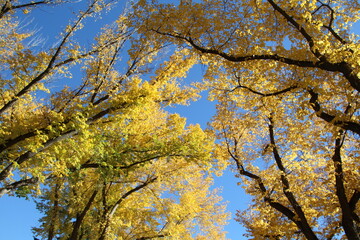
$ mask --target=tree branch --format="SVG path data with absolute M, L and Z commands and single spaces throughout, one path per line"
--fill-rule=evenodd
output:
M 333 63 L 328 61 L 326 58 L 319 54 L 316 53 L 314 54 L 319 56 L 319 60 L 317 61 L 300 60 L 278 55 L 277 53 L 271 54 L 261 54 L 245 55 L 241 56 L 227 53 L 214 48 L 207 48 L 199 45 L 190 37 L 183 36 L 177 33 L 165 33 L 160 31 L 160 29 L 152 29 L 152 31 L 162 35 L 174 38 L 180 39 L 188 43 L 195 49 L 204 54 L 210 54 L 219 56 L 231 62 L 242 62 L 258 60 L 270 60 L 285 63 L 285 64 L 299 67 L 304 68 L 316 68 L 327 71 L 332 72 L 338 72 L 343 74 L 353 88 L 360 92 L 360 79 L 357 75 L 356 71 L 349 64 L 345 62 Z M 308 33 L 304 32 L 305 36 L 310 41 L 311 39 L 311 46 L 313 46 L 313 41 L 310 36 L 305 35 Z M 274 1 L 268 0 L 272 2 Z
M 230 90 L 230 92 L 234 92 L 237 89 L 245 89 L 255 94 L 259 95 L 263 97 L 275 96 L 280 95 L 284 93 L 289 92 L 294 89 L 299 88 L 296 86 L 291 86 L 284 89 L 280 90 L 270 93 L 263 93 L 255 90 L 247 86 L 242 85 L 238 79 L 238 84 L 234 89 Z
M 334 153 L 332 159 L 334 164 L 335 174 L 336 194 L 338 198 L 342 214 L 342 225 L 346 235 L 348 239 L 356 240 L 360 240 L 359 234 L 354 223 L 353 215 L 353 211 L 347 199 L 345 186 L 344 183 L 344 175 L 342 165 L 341 150 L 346 134 L 343 130 L 340 130 L 338 136 L 336 136 Z
M 235 161 L 239 174 L 247 177 L 255 181 L 257 184 L 262 194 L 264 195 L 263 200 L 275 209 L 286 216 L 286 217 L 297 225 L 298 220 L 295 218 L 296 214 L 288 208 L 280 203 L 277 202 L 272 199 L 269 195 L 269 193 L 266 188 L 261 178 L 257 175 L 253 173 L 246 170 L 245 169 L 239 158 L 231 151 L 229 142 L 226 139 L 227 149 L 232 159 Z M 236 150 L 238 142 L 236 140 L 234 143 L 234 152 L 236 152 Z
M 114 214 L 116 210 L 122 202 L 123 201 L 129 196 L 133 193 L 138 191 L 152 183 L 156 181 L 157 179 L 157 177 L 154 177 L 147 179 L 147 181 L 146 181 L 132 189 L 127 192 L 120 197 L 112 207 L 111 205 L 110 211 L 107 216 L 105 225 L 99 238 L 99 240 L 105 240 L 106 234 L 108 229 L 110 225 L 110 220 Z
M 314 14 L 322 8 L 324 7 L 328 9 L 330 12 L 330 19 L 328 25 L 323 24 L 323 27 L 327 29 L 335 38 L 336 39 L 343 44 L 347 44 L 347 42 L 342 38 L 338 35 L 332 27 L 334 19 L 334 13 L 335 13 L 332 7 L 331 8 L 329 4 L 326 4 L 320 1 L 320 0 L 316 0 L 321 4 L 315 11 L 314 10 L 312 14 Z
M 151 162 L 153 160 L 163 157 L 182 157 L 182 156 L 186 157 L 185 155 L 177 154 L 166 154 L 162 155 L 158 155 L 144 159 L 143 160 L 134 162 L 128 165 L 118 166 L 104 166 L 100 163 L 92 163 L 89 161 L 81 165 L 79 169 L 83 169 L 92 168 L 96 169 L 99 168 L 120 169 L 124 170 L 125 169 L 129 169 L 140 164 L 143 164 L 147 162 Z M 75 171 L 77 169 L 70 169 L 71 171 Z
M 86 205 L 81 213 L 77 215 L 76 220 L 73 227 L 73 230 L 70 236 L 69 240 L 74 240 L 78 239 L 78 236 L 81 225 L 84 219 L 86 214 L 90 208 L 95 199 L 96 196 L 98 192 L 98 190 L 95 190 L 88 201 Z
M 27 186 L 28 185 L 37 183 L 39 179 L 37 177 L 33 177 L 31 178 L 23 179 L 10 184 L 4 187 L 0 188 L 0 197 L 1 197 L 6 194 L 10 192 L 15 189 L 17 189 L 21 187 Z
M 283 9 L 272 0 L 267 0 L 271 5 L 274 9 L 274 10 L 278 12 L 292 25 L 297 29 L 306 40 L 308 42 L 310 49 L 310 50 L 314 55 L 316 57 L 320 60 L 324 62 L 327 62 L 326 58 L 316 49 L 314 49 L 315 44 L 314 43 L 313 39 L 301 25 L 291 16 Z
M 59 198 L 60 184 L 56 182 L 54 192 L 55 190 L 53 201 L 53 207 L 51 210 L 52 213 L 51 216 L 50 224 L 48 232 L 48 236 L 47 240 L 52 240 L 55 236 L 55 226 L 56 226 L 55 222 L 58 217 L 59 205 Z
M 62 140 L 70 137 L 78 133 L 78 131 L 76 130 L 71 130 L 66 132 L 59 136 L 53 138 L 44 143 L 43 146 L 38 149 L 37 152 L 29 151 L 26 152 L 21 155 L 12 162 L 0 172 L 0 181 L 2 181 L 8 177 L 13 169 L 15 164 L 19 165 L 36 155 L 38 153 L 46 149 L 55 143 L 56 143 Z
M 318 94 L 311 89 L 306 90 L 308 91 L 311 97 L 309 101 L 316 115 L 327 122 L 339 127 L 345 130 L 348 130 L 359 135 L 360 135 L 360 124 L 355 122 L 349 121 L 344 121 L 336 118 L 336 116 L 329 114 L 322 110 L 322 109 L 318 101 Z
M 269 127 L 269 131 L 270 143 L 272 147 L 273 156 L 275 160 L 276 164 L 278 168 L 281 172 L 281 180 L 283 187 L 283 192 L 286 197 L 296 213 L 296 214 L 300 221 L 294 222 L 299 228 L 304 235 L 305 235 L 307 239 L 311 239 L 316 240 L 318 239 L 308 222 L 308 221 L 302 208 L 291 191 L 290 188 L 290 184 L 286 176 L 287 175 L 286 170 L 283 164 L 282 159 L 278 151 L 277 146 L 275 141 L 274 130 L 274 122 L 271 116 L 269 119 L 270 122 Z
M 6 111 L 17 102 L 19 98 L 20 98 L 31 90 L 33 86 L 34 86 L 48 76 L 55 69 L 79 59 L 92 55 L 98 52 L 102 49 L 117 42 L 117 40 L 115 40 L 102 46 L 99 46 L 98 48 L 83 54 L 81 54 L 75 57 L 72 57 L 58 63 L 56 62 L 62 51 L 69 39 L 76 30 L 83 20 L 91 13 L 93 8 L 98 0 L 94 0 L 92 4 L 88 8 L 86 11 L 84 11 L 71 27 L 69 31 L 65 35 L 62 39 L 59 45 L 56 49 L 45 69 L 39 74 L 35 77 L 23 88 L 17 93 L 6 103 L 3 106 L 0 110 L 0 114 L 2 114 Z
M 360 198 L 360 192 L 357 190 L 355 190 L 352 196 L 349 201 L 349 205 L 351 210 L 354 212 L 356 208 L 356 204 L 359 202 Z
M 13 5 L 11 4 L 11 0 L 6 0 L 0 11 L 0 20 L 4 15 L 12 10 L 24 8 L 29 7 L 35 7 L 39 5 L 46 4 L 51 4 L 51 0 L 47 0 L 34 2 L 26 3 L 25 4 Z
M 311 51 L 320 61 L 315 63 L 316 67 L 325 70 L 333 72 L 341 72 L 349 82 L 351 86 L 355 89 L 360 92 L 360 79 L 357 75 L 357 73 L 351 66 L 351 65 L 345 62 L 335 63 L 331 63 L 327 60 L 326 56 L 322 55 L 316 48 L 313 39 L 300 24 L 296 22 L 294 18 L 287 14 L 285 10 L 284 10 L 272 0 L 267 0 L 277 12 L 278 12 L 291 24 L 301 33 L 308 43 Z M 332 29 L 331 27 L 332 19 L 328 28 L 335 37 L 342 42 L 343 41 Z
M 162 238 L 169 236 L 169 234 L 161 234 L 153 236 L 145 237 L 136 238 L 136 240 L 149 240 L 153 239 Z

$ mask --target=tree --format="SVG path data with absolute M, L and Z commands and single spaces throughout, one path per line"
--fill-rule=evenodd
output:
M 137 111 L 123 119 L 118 119 L 107 125 L 107 132 L 102 128 L 91 131 L 92 137 L 82 142 L 68 140 L 65 147 L 72 150 L 61 154 L 61 161 L 69 162 L 74 160 L 74 156 L 80 156 L 75 152 L 77 148 L 87 153 L 81 165 L 76 168 L 72 166 L 68 167 L 70 174 L 53 177 L 46 182 L 50 188 L 44 190 L 43 200 L 38 202 L 38 208 L 45 213 L 41 220 L 43 225 L 35 231 L 45 239 L 113 239 L 160 239 L 170 236 L 175 239 L 193 239 L 194 234 L 201 232 L 209 239 L 224 238 L 221 228 L 226 218 L 223 207 L 219 203 L 219 198 L 216 193 L 209 190 L 212 181 L 211 176 L 206 173 L 209 169 L 210 154 L 207 148 L 212 147 L 212 143 L 198 126 L 193 126 L 184 131 L 185 120 L 176 115 L 168 115 L 164 112 L 156 108 L 151 111 L 150 106 L 141 105 L 137 109 L 143 113 L 140 119 Z M 196 225 L 200 227 L 199 232 L 195 232 Z M 144 113 L 144 107 L 149 109 Z M 54 149 L 51 153 L 58 152 Z
M 359 36 L 351 33 L 353 24 L 359 20 L 359 2 L 338 0 L 327 1 L 313 0 L 288 1 L 278 0 L 219 1 L 215 0 L 197 1 L 179 1 L 175 4 L 165 4 L 155 0 L 150 1 L 140 0 L 136 6 L 133 23 L 141 26 L 138 31 L 149 39 L 166 44 L 172 44 L 187 53 L 186 57 L 194 59 L 194 63 L 200 63 L 206 66 L 202 88 L 210 91 L 210 99 L 218 101 L 218 110 L 212 121 L 211 125 L 219 140 L 216 156 L 219 161 L 230 159 L 243 187 L 254 199 L 248 211 L 238 212 L 237 218 L 248 230 L 248 237 L 254 239 L 360 239 L 359 138 L 360 130 L 359 113 L 360 67 Z
M 179 84 L 178 79 L 186 75 L 187 67 L 192 62 L 185 58 L 173 57 L 164 62 L 153 73 L 152 62 L 158 64 L 161 60 L 157 56 L 163 47 L 135 34 L 134 28 L 130 26 L 127 12 L 120 14 L 115 22 L 102 28 L 93 41 L 86 39 L 83 43 L 79 32 L 92 20 L 104 15 L 118 2 L 95 0 L 86 5 L 81 3 L 84 8 L 76 14 L 75 19 L 63 31 L 58 42 L 48 49 L 32 43 L 37 39 L 34 33 L 24 31 L 20 23 L 22 12 L 29 15 L 34 7 L 51 5 L 59 9 L 67 2 L 55 1 L 26 2 L 22 1 L 2 1 L 0 19 L 1 88 L 0 93 L 0 160 L 0 195 L 31 196 L 37 200 L 38 208 L 44 215 L 39 228 L 34 229 L 35 234 L 43 239 L 160 239 L 165 238 L 180 239 L 192 239 L 196 238 L 219 239 L 225 238 L 222 228 L 228 217 L 216 192 L 211 190 L 212 174 L 219 170 L 211 160 L 213 141 L 198 125 L 186 126 L 185 120 L 176 114 L 168 114 L 163 108 L 171 104 L 184 103 L 197 96 L 197 89 Z M 61 88 L 56 86 L 56 79 L 69 85 Z

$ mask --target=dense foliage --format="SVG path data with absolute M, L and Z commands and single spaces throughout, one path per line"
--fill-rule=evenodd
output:
M 165 111 L 164 107 L 170 104 L 184 103 L 197 96 L 196 89 L 182 86 L 176 81 L 186 73 L 186 59 L 172 58 L 157 68 L 156 73 L 152 72 L 153 62 L 159 63 L 158 55 L 164 46 L 153 44 L 135 33 L 133 27 L 129 26 L 127 13 L 120 14 L 114 22 L 103 27 L 92 40 L 88 38 L 94 30 L 91 26 L 120 2 L 95 0 L 89 2 L 71 3 L 56 1 L 25 2 L 1 0 L 0 33 L 1 86 L 0 91 L 0 195 L 32 196 L 37 202 L 38 208 L 44 215 L 40 227 L 33 229 L 36 236 L 43 239 L 189 239 L 224 239 L 222 228 L 227 218 L 216 190 L 210 190 L 214 170 L 210 154 L 213 148 L 213 140 L 197 125 L 186 126 L 185 119 Z M 51 7 L 62 11 L 65 4 L 80 4 L 82 9 L 73 16 L 69 24 L 59 35 L 56 43 L 40 42 L 35 32 L 30 31 L 21 25 L 25 14 L 32 15 L 35 7 Z M 182 72 L 174 68 L 183 65 Z M 84 38 L 84 30 L 90 34 Z M 65 23 L 69 14 L 64 14 Z
M 359 117 L 360 65 L 359 37 L 352 31 L 360 16 L 360 3 L 355 0 L 227 0 L 179 1 L 137 0 L 111 24 L 103 27 L 93 40 L 82 41 L 80 32 L 94 19 L 104 16 L 118 3 L 114 1 L 93 0 L 79 12 L 59 35 L 59 41 L 47 49 L 35 42 L 35 34 L 23 29 L 20 21 L 24 14 L 32 14 L 32 9 L 39 7 L 60 7 L 67 2 L 49 0 L 30 2 L 2 0 L 0 14 L 1 89 L 0 94 L 0 195 L 32 196 L 37 200 L 39 210 L 43 212 L 42 225 L 34 230 L 38 237 L 48 239 L 225 239 L 222 229 L 227 216 L 216 192 L 210 190 L 212 175 L 228 164 L 232 165 L 241 185 L 252 198 L 252 203 L 247 210 L 237 212 L 237 220 L 247 228 L 246 239 L 360 239 L 360 154 L 359 149 L 360 121 Z M 171 104 L 184 104 L 196 98 L 198 92 L 208 90 L 210 100 L 217 101 L 217 112 L 206 132 L 196 125 L 186 126 L 185 120 L 176 114 L 167 113 L 163 108 Z M 186 87 L 178 81 L 196 64 L 202 64 L 205 71 L 203 81 Z M 66 83 L 55 88 L 57 78 Z
M 172 44 L 184 52 L 186 57 L 205 66 L 206 70 L 202 87 L 210 91 L 210 98 L 218 102 L 217 113 L 210 124 L 220 140 L 215 154 L 217 159 L 230 159 L 243 187 L 254 199 L 248 210 L 237 213 L 237 220 L 247 228 L 247 237 L 254 239 L 360 239 L 360 188 L 359 136 L 360 132 L 359 112 L 360 64 L 359 36 L 352 33 L 354 23 L 358 22 L 360 5 L 357 0 L 297 0 L 229 0 L 179 1 L 175 4 L 155 0 L 151 1 L 140 0 L 136 6 L 133 24 L 140 26 L 139 31 L 149 39 L 166 44 Z

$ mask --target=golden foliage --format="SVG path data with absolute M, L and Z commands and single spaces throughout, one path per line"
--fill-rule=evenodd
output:
M 212 173 L 220 170 L 215 168 L 211 156 L 215 141 L 197 125 L 186 126 L 185 119 L 176 114 L 170 114 L 163 109 L 170 104 L 184 104 L 197 97 L 198 91 L 193 87 L 184 87 L 177 80 L 184 77 L 194 60 L 181 50 L 155 71 L 151 69 L 160 62 L 163 45 L 154 43 L 133 34 L 135 28 L 130 26 L 127 14 L 121 14 L 114 23 L 104 27 L 94 40 L 91 46 L 76 41 L 78 31 L 84 27 L 91 17 L 103 14 L 114 2 L 95 0 L 90 2 L 86 9 L 78 13 L 76 19 L 68 25 L 60 35 L 58 43 L 48 49 L 27 45 L 25 40 L 33 38 L 33 34 L 23 33 L 15 14 L 19 8 L 25 13 L 31 14 L 30 10 L 38 5 L 55 3 L 51 1 L 32 2 L 21 5 L 17 2 L 1 1 L 0 30 L 1 87 L 0 96 L 0 195 L 31 196 L 37 200 L 39 210 L 44 213 L 40 227 L 33 230 L 39 237 L 49 239 L 191 239 L 199 237 L 210 239 L 225 239 L 223 228 L 228 216 L 217 192 L 210 189 L 212 182 Z M 59 78 L 69 86 L 58 86 L 53 82 Z
M 138 26 L 139 31 L 149 39 L 167 44 L 173 44 L 193 58 L 204 64 L 206 71 L 202 88 L 210 91 L 210 99 L 218 102 L 217 113 L 210 124 L 219 141 L 214 157 L 222 161 L 231 160 L 243 187 L 254 199 L 248 211 L 238 213 L 238 220 L 248 228 L 248 239 L 360 239 L 359 177 L 359 138 L 360 132 L 359 103 L 360 79 L 359 36 L 351 33 L 352 27 L 359 19 L 359 1 L 279 0 L 267 0 L 221 1 L 215 0 L 193 1 L 178 1 L 172 4 L 155 1 L 140 0 L 135 6 L 132 23 Z

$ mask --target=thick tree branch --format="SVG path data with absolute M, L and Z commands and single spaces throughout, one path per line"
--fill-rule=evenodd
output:
M 333 28 L 334 16 L 335 12 L 333 8 L 328 4 L 326 4 L 320 1 L 320 0 L 316 0 L 320 3 L 320 5 L 316 10 L 312 12 L 313 15 L 322 8 L 324 7 L 328 9 L 330 12 L 330 19 L 328 25 L 323 24 L 323 27 L 327 29 L 335 38 L 336 39 L 343 44 L 347 44 L 347 42 L 337 34 Z
M 282 204 L 275 201 L 270 197 L 262 180 L 260 177 L 244 169 L 243 165 L 239 165 L 238 169 L 239 173 L 240 174 L 256 181 L 260 190 L 264 195 L 264 201 L 270 205 L 272 207 L 278 211 L 286 216 L 286 217 L 297 225 L 299 224 L 299 222 L 296 218 L 296 214 L 288 208 Z
M 6 139 L 0 146 L 0 153 L 17 144 L 25 140 L 35 136 L 43 134 L 46 135 L 50 134 L 49 127 L 55 128 L 60 125 L 60 126 L 64 126 L 70 122 L 70 120 L 68 119 L 60 123 L 56 123 L 57 126 L 55 126 L 51 124 L 48 126 L 44 127 L 40 129 L 33 130 L 27 133 L 23 134 L 11 139 Z
M 334 153 L 332 157 L 332 160 L 334 164 L 335 174 L 336 194 L 339 201 L 342 214 L 342 226 L 348 239 L 356 240 L 360 240 L 359 233 L 356 228 L 353 217 L 353 211 L 349 203 L 346 195 L 346 191 L 344 183 L 344 175 L 342 165 L 341 150 L 344 140 L 346 133 L 342 130 L 341 130 L 335 140 L 335 146 Z
M 353 195 L 352 196 L 349 201 L 349 205 L 352 212 L 353 219 L 358 223 L 356 224 L 360 224 L 360 217 L 356 214 L 355 209 L 356 211 L 356 206 L 360 199 L 360 192 L 356 190 L 355 190 Z
M 163 155 L 158 155 L 151 157 L 138 161 L 132 163 L 128 165 L 116 166 L 107 166 L 109 165 L 104 166 L 100 163 L 91 163 L 90 160 L 85 163 L 81 165 L 79 169 L 85 169 L 90 168 L 95 169 L 102 168 L 117 169 L 122 170 L 129 169 L 135 166 L 149 162 L 150 162 L 153 160 L 163 157 L 188 157 L 187 155 L 175 154 L 165 154 Z M 70 169 L 71 171 L 75 171 L 77 169 Z
M 105 221 L 106 221 L 103 229 L 99 238 L 99 240 L 105 240 L 108 229 L 110 226 L 110 221 L 113 215 L 115 214 L 116 210 L 123 201 L 129 196 L 135 192 L 136 192 L 144 188 L 157 180 L 157 177 L 151 177 L 146 181 L 140 184 L 134 188 L 130 190 L 121 196 L 116 202 L 116 203 L 111 206 L 108 214 Z
M 290 86 L 281 90 L 275 91 L 276 92 L 266 93 L 260 92 L 255 90 L 250 87 L 242 85 L 239 76 L 235 76 L 235 77 L 237 80 L 238 85 L 229 92 L 233 92 L 238 89 L 245 89 L 257 95 L 259 95 L 263 97 L 275 96 L 280 95 L 284 93 L 290 92 L 290 91 L 295 89 L 299 87 L 297 86 Z
M 360 198 L 360 192 L 357 190 L 355 190 L 352 196 L 349 201 L 349 205 L 352 211 L 354 211 L 356 208 L 356 204 L 359 202 Z
M 297 29 L 306 40 L 308 42 L 311 52 L 320 60 L 324 62 L 327 62 L 326 58 L 316 49 L 314 49 L 315 44 L 313 39 L 307 31 L 291 16 L 283 9 L 272 0 L 268 0 L 268 1 L 274 9 L 274 10 L 278 12 L 292 25 Z
M 240 56 L 235 55 L 224 52 L 215 48 L 207 48 L 199 45 L 190 37 L 183 36 L 179 34 L 175 33 L 166 33 L 159 30 L 161 29 L 153 29 L 153 31 L 159 34 L 170 37 L 180 39 L 188 43 L 195 49 L 202 53 L 208 54 L 217 55 L 229 61 L 234 62 L 241 62 L 259 60 L 272 60 L 282 62 L 291 65 L 302 67 L 310 67 L 314 68 L 319 66 L 317 66 L 318 63 L 313 61 L 299 60 L 289 58 L 275 54 L 248 55 Z
M 38 134 L 37 131 L 32 131 L 18 136 L 14 138 L 5 140 L 0 146 L 0 153 L 7 149 L 24 140 L 35 136 Z M 41 131 L 46 131 L 46 129 L 41 129 Z
M 293 59 L 285 56 L 281 56 L 275 53 L 271 54 L 263 54 L 241 55 L 236 55 L 230 54 L 214 48 L 207 48 L 199 45 L 190 37 L 183 36 L 177 33 L 166 33 L 159 30 L 161 29 L 151 29 L 156 33 L 173 38 L 180 39 L 188 43 L 195 49 L 204 54 L 210 54 L 219 56 L 231 62 L 242 62 L 258 60 L 270 60 L 285 63 L 285 64 L 299 67 L 304 68 L 316 68 L 327 71 L 332 72 L 338 72 L 343 74 L 353 88 L 360 92 L 360 79 L 352 67 L 348 63 L 344 62 L 334 63 L 327 61 L 327 59 L 319 55 L 319 61 L 314 61 Z
M 255 181 L 257 184 L 261 192 L 264 196 L 263 198 L 265 202 L 278 211 L 286 216 L 286 217 L 297 225 L 298 220 L 295 218 L 296 214 L 291 210 L 285 206 L 273 200 L 270 196 L 261 178 L 257 175 L 251 172 L 247 171 L 236 154 L 238 142 L 236 139 L 234 142 L 234 146 L 232 151 L 230 145 L 230 144 L 228 139 L 226 137 L 227 150 L 233 160 L 235 161 L 239 174 L 249 178 Z
M 145 237 L 136 238 L 136 240 L 148 240 L 160 238 L 164 238 L 170 235 L 168 234 L 161 234 L 153 236 Z
M 41 152 L 56 143 L 62 140 L 70 137 L 77 134 L 79 132 L 76 130 L 71 130 L 66 132 L 59 136 L 53 138 L 44 143 L 43 146 L 38 149 L 37 152 L 29 151 L 28 151 L 21 155 L 16 159 L 12 162 L 0 172 L 0 181 L 2 181 L 7 178 L 15 167 L 15 163 L 17 165 L 23 164 L 22 163 L 36 155 L 37 153 Z
M 96 196 L 98 192 L 96 189 L 90 197 L 86 205 L 81 213 L 77 215 L 76 220 L 73 227 L 73 230 L 70 236 L 69 240 L 77 240 L 81 225 L 84 219 L 86 214 L 90 208 L 95 199 Z
M 325 121 L 334 125 L 340 127 L 345 130 L 348 130 L 359 135 L 360 135 L 360 124 L 355 122 L 342 120 L 339 119 L 338 120 L 336 116 L 326 113 L 321 107 L 318 101 L 318 94 L 311 89 L 306 90 L 308 91 L 311 97 L 310 101 L 309 101 L 311 105 L 317 116 Z
M 59 199 L 60 185 L 61 184 L 57 183 L 55 185 L 53 201 L 53 206 L 51 210 L 51 217 L 50 224 L 48 232 L 48 236 L 47 240 L 52 240 L 55 236 L 56 221 L 57 221 L 59 209 Z
M 272 0 L 268 0 L 268 1 L 276 11 L 280 13 L 283 17 L 299 31 L 308 43 L 311 51 L 319 60 L 319 62 L 315 63 L 316 67 L 325 70 L 333 72 L 341 72 L 349 82 L 351 86 L 355 89 L 360 92 L 360 79 L 357 74 L 351 66 L 351 65 L 345 62 L 335 63 L 330 63 L 326 57 L 322 54 L 316 48 L 313 38 L 307 32 L 299 23 L 283 9 Z M 333 31 L 331 27 L 332 21 L 331 19 L 330 25 L 327 27 L 332 34 L 339 40 L 342 42 L 344 41 Z
M 276 164 L 278 168 L 281 172 L 281 180 L 283 187 L 283 192 L 286 197 L 293 208 L 297 216 L 301 220 L 295 222 L 301 231 L 306 237 L 308 239 L 316 240 L 318 239 L 308 222 L 308 221 L 302 208 L 296 199 L 294 194 L 290 191 L 290 184 L 287 178 L 287 174 L 286 170 L 284 166 L 275 141 L 274 128 L 274 123 L 272 118 L 270 116 L 269 121 L 270 121 L 269 126 L 269 131 L 270 143 L 272 147 L 273 156 L 275 160 Z

